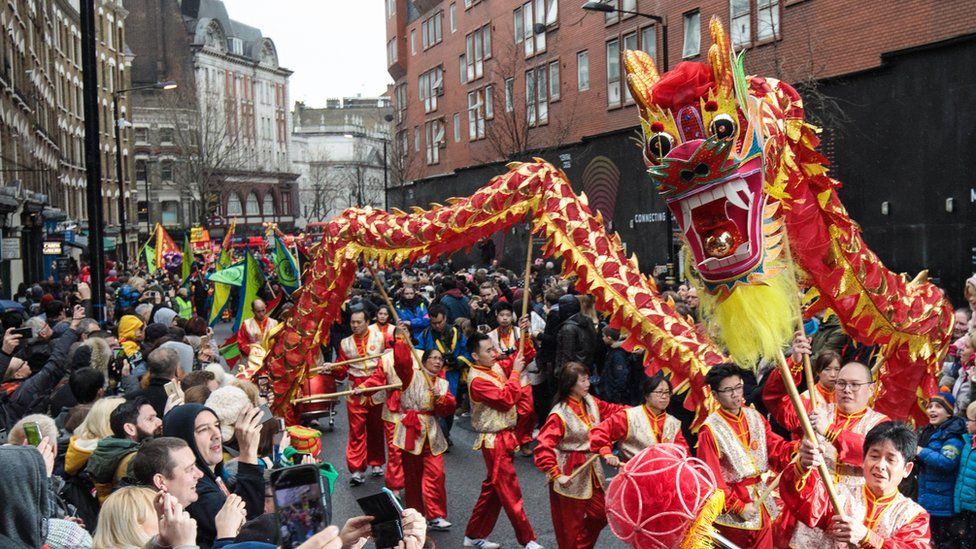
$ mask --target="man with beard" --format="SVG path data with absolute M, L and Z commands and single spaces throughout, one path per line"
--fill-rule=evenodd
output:
M 99 502 L 103 502 L 118 485 L 119 481 L 127 474 L 130 461 L 138 450 L 141 442 L 159 434 L 162 423 L 151 403 L 143 397 L 138 397 L 122 404 L 111 413 L 110 422 L 113 435 L 100 440 L 88 462 L 86 469 L 93 479 Z
M 420 335 L 430 324 L 427 300 L 422 296 L 418 295 L 413 285 L 408 284 L 403 287 L 400 298 L 395 304 L 396 311 L 400 320 L 408 326 L 411 332 L 411 336 L 415 341 L 419 339 Z

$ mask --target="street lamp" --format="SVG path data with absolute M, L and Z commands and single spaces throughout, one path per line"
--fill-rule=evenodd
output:
M 121 244 L 121 261 L 124 268 L 128 266 L 127 235 L 126 227 L 125 196 L 124 182 L 122 166 L 122 154 L 120 130 L 122 122 L 119 117 L 119 96 L 127 92 L 147 89 L 170 90 L 177 88 L 178 84 L 173 81 L 167 81 L 146 85 L 136 86 L 112 92 L 113 102 L 114 123 L 115 129 L 114 134 L 116 146 L 116 175 L 119 187 L 118 203 Z M 148 184 L 147 187 L 147 223 L 148 221 L 149 207 Z
M 662 46 L 663 50 L 662 61 L 663 73 L 669 69 L 668 28 L 666 18 L 662 16 L 627 10 L 620 9 L 613 5 L 603 2 L 590 0 L 582 6 L 582 10 L 607 13 L 621 13 L 635 15 L 651 19 L 660 25 L 662 30 Z M 676 282 L 675 269 L 676 260 L 673 233 L 673 220 L 670 211 L 666 209 L 666 241 L 668 245 L 667 253 L 668 261 L 668 281 L 672 284 Z

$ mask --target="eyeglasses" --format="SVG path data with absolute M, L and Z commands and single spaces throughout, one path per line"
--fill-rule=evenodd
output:
M 835 382 L 835 390 L 843 391 L 849 388 L 853 391 L 857 391 L 861 386 L 869 385 L 873 383 L 872 381 L 864 382 L 855 382 L 841 381 L 839 380 Z
M 714 392 L 725 395 L 728 395 L 736 393 L 742 393 L 744 390 L 744 384 L 740 384 L 735 386 L 724 389 L 719 389 L 714 391 Z
M 651 392 L 651 394 L 659 396 L 666 397 L 671 396 L 672 392 L 669 390 L 662 391 L 656 390 Z

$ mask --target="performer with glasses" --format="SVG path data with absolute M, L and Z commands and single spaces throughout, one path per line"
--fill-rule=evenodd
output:
M 663 374 L 659 373 L 644 382 L 642 389 L 644 400 L 643 405 L 626 408 L 606 418 L 590 431 L 590 447 L 592 452 L 600 454 L 608 465 L 618 467 L 644 449 L 656 443 L 671 443 L 680 445 L 688 452 L 688 445 L 682 433 L 680 420 L 666 413 L 673 391 L 670 382 Z M 618 456 L 612 453 L 614 443 L 618 443 Z
M 722 513 L 715 520 L 714 524 L 718 532 L 740 547 L 761 548 L 773 548 L 772 522 L 780 514 L 776 504 L 768 494 L 767 483 L 761 477 L 767 470 L 780 471 L 789 464 L 796 444 L 787 441 L 773 432 L 765 418 L 754 409 L 745 406 L 743 381 L 745 372 L 735 364 L 727 363 L 713 366 L 706 375 L 706 381 L 721 408 L 707 417 L 699 433 L 697 456 L 713 470 L 718 487 L 725 491 L 725 505 Z M 764 494 L 765 500 L 757 501 Z
M 834 483 L 862 487 L 865 481 L 862 473 L 864 444 L 867 433 L 876 426 L 890 419 L 869 407 L 874 387 L 873 376 L 870 367 L 858 362 L 849 362 L 840 369 L 833 384 L 834 394 L 833 401 L 815 407 L 810 414 L 810 420 L 817 434 L 819 446 L 828 469 L 834 471 Z M 777 525 L 777 543 L 788 542 L 791 547 L 815 547 L 828 543 L 827 533 L 819 528 L 812 528 L 795 520 L 790 513 L 784 513 Z M 764 389 L 763 400 L 775 420 L 799 438 L 801 427 L 796 411 L 790 403 L 780 380 L 779 384 L 768 383 Z M 810 352 L 810 339 L 797 332 L 793 344 L 793 361 L 799 363 L 802 355 Z

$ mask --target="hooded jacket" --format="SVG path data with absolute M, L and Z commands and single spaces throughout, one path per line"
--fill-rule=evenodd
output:
M 954 515 L 954 490 L 961 457 L 963 441 L 962 436 L 966 431 L 964 419 L 957 417 L 952 417 L 936 427 L 929 425 L 922 429 L 919 438 L 920 451 L 917 457 L 919 463 L 918 490 L 918 503 L 927 510 L 932 517 L 948 517 Z
M 47 520 L 51 515 L 51 497 L 43 459 L 40 453 L 33 448 L 27 447 L 3 446 L 0 450 L 0 471 L 6 472 L 0 476 L 0 501 L 3 501 L 3 511 L 0 515 L 0 547 L 15 549 L 23 548 L 38 549 L 44 544 L 47 531 Z
M 39 412 L 47 410 L 49 399 L 58 382 L 64 377 L 68 366 L 67 355 L 70 348 L 78 339 L 78 333 L 69 329 L 60 337 L 55 342 L 52 353 L 42 368 L 21 383 L 10 395 L 8 400 L 4 405 L 11 425 L 25 415 L 35 410 Z
M 126 476 L 129 463 L 139 448 L 139 443 L 131 440 L 112 437 L 107 437 L 98 441 L 96 448 L 89 458 L 85 470 L 92 476 L 100 503 L 104 501 L 118 485 L 122 478 Z
M 125 315 L 120 319 L 118 330 L 118 340 L 124 351 L 126 356 L 132 356 L 140 351 L 140 344 L 135 338 L 138 331 L 144 324 L 140 318 L 134 315 Z
M 213 469 L 205 462 L 196 444 L 194 433 L 195 420 L 199 414 L 206 411 L 218 416 L 211 409 L 199 404 L 184 404 L 174 408 L 165 416 L 163 424 L 163 436 L 170 436 L 180 438 L 187 442 L 196 457 L 197 465 L 204 475 L 197 483 L 196 489 L 198 500 L 188 506 L 187 510 L 197 523 L 197 542 L 201 548 L 210 548 L 214 543 L 216 536 L 215 518 L 226 499 L 217 482 L 223 471 L 223 464 L 219 464 Z M 257 464 L 238 463 L 237 482 L 234 492 L 245 501 L 247 513 L 247 520 L 251 520 L 262 514 L 264 506 L 264 477 Z

